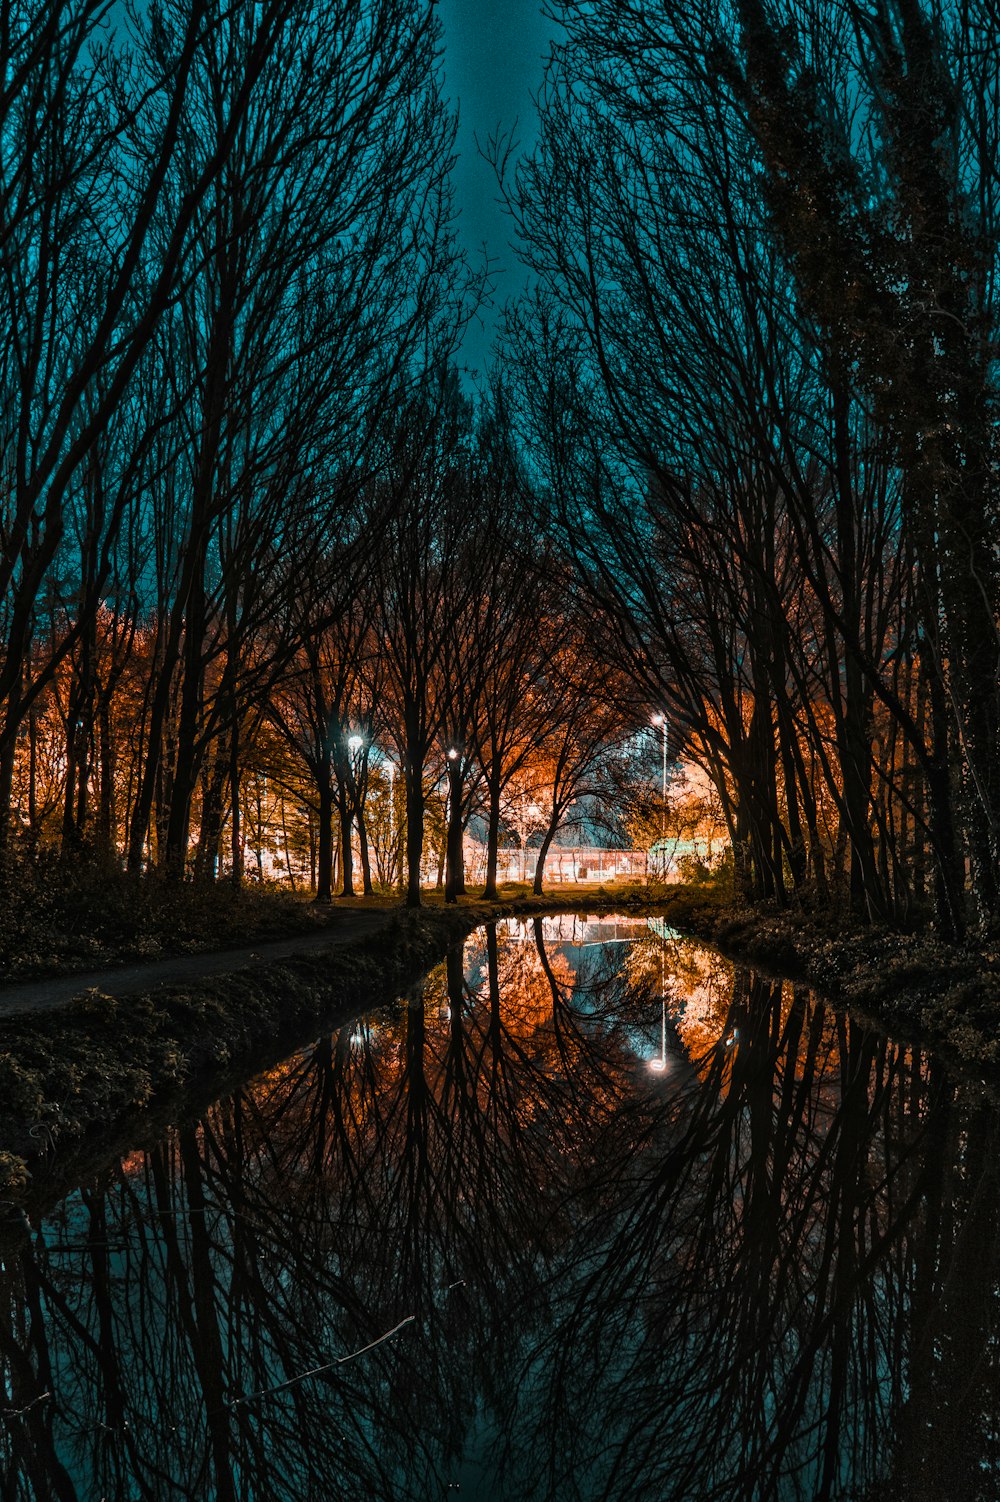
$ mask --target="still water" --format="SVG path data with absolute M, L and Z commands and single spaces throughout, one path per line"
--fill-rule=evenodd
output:
M 368 1015 L 303 1050 L 70 1195 L 4 1255 L 0 1283 L 0 1363 L 4 1383 L 0 1491 L 4 1501 L 206 1498 L 248 1502 L 461 1502 L 643 1502 L 996 1499 L 1000 1493 L 997 1370 L 998 1247 L 996 1114 L 973 1086 L 952 1080 L 934 1060 L 831 1014 L 806 993 L 759 978 L 645 920 L 561 918 L 480 930 L 400 1006 Z

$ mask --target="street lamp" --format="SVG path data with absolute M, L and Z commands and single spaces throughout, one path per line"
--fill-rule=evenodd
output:
M 344 870 L 344 895 L 353 895 L 353 855 L 354 809 L 350 803 L 347 807 L 344 834 L 343 866 Z M 364 744 L 363 737 L 356 732 L 347 738 L 347 747 L 352 761 L 348 770 L 352 781 L 359 776 L 357 757 Z
M 665 839 L 665 821 L 667 785 L 668 718 L 663 712 L 652 715 L 651 723 L 662 731 L 662 770 L 661 793 L 661 840 Z
M 453 743 L 446 746 L 446 765 L 445 769 L 447 791 L 445 813 L 446 824 L 450 821 L 452 802 L 456 792 L 456 786 L 461 780 L 461 769 L 458 764 L 462 754 L 461 746 Z

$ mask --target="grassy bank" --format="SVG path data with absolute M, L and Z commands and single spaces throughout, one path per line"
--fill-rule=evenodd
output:
M 70 859 L 44 850 L 35 856 L 10 859 L 0 867 L 0 984 L 97 969 L 119 963 L 229 947 L 240 943 L 313 931 L 326 921 L 326 913 L 300 894 L 272 887 L 247 887 L 237 890 L 226 883 L 191 884 L 166 881 L 158 875 L 127 875 L 116 862 Z

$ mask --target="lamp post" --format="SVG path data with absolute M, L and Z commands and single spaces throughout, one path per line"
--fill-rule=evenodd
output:
M 460 743 L 453 743 L 447 747 L 447 770 L 448 802 L 446 816 L 446 865 L 445 902 L 454 902 L 465 893 L 463 861 L 462 792 L 462 763 L 463 749 Z
M 354 846 L 353 841 L 355 808 L 354 803 L 358 753 L 364 744 L 362 736 L 356 732 L 345 738 L 345 745 L 349 755 L 344 770 L 350 781 L 350 785 L 343 787 L 340 792 L 342 829 L 341 834 L 341 858 L 343 871 L 342 896 L 354 896 Z
M 352 784 L 352 792 L 357 774 L 357 757 L 364 744 L 362 736 L 357 732 L 348 737 L 347 744 L 350 757 L 350 772 Z M 348 841 L 353 839 L 354 816 L 354 806 L 348 805 L 347 834 Z
M 662 731 L 662 769 L 661 792 L 661 840 L 665 839 L 665 821 L 667 785 L 668 718 L 663 712 L 652 715 L 652 724 Z
M 395 762 L 386 754 L 384 759 L 389 785 L 388 822 L 389 852 L 389 860 L 387 873 L 390 883 L 396 871 L 396 864 L 398 853 L 398 830 L 396 818 L 394 796 L 394 787 L 396 768 Z M 402 872 L 400 866 L 400 882 Z

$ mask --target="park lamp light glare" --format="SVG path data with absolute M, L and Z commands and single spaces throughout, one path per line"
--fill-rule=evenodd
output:
M 648 1061 L 649 1068 L 655 1072 L 664 1072 L 667 1068 L 667 1017 L 666 994 L 663 988 L 662 973 L 661 976 L 661 1013 L 660 1050 L 658 1055 Z
M 352 734 L 348 740 L 348 746 L 353 755 L 357 753 L 363 745 L 363 738 L 358 734 Z
M 459 751 L 456 747 L 452 746 L 447 749 L 447 756 L 449 760 L 454 761 L 459 758 Z

